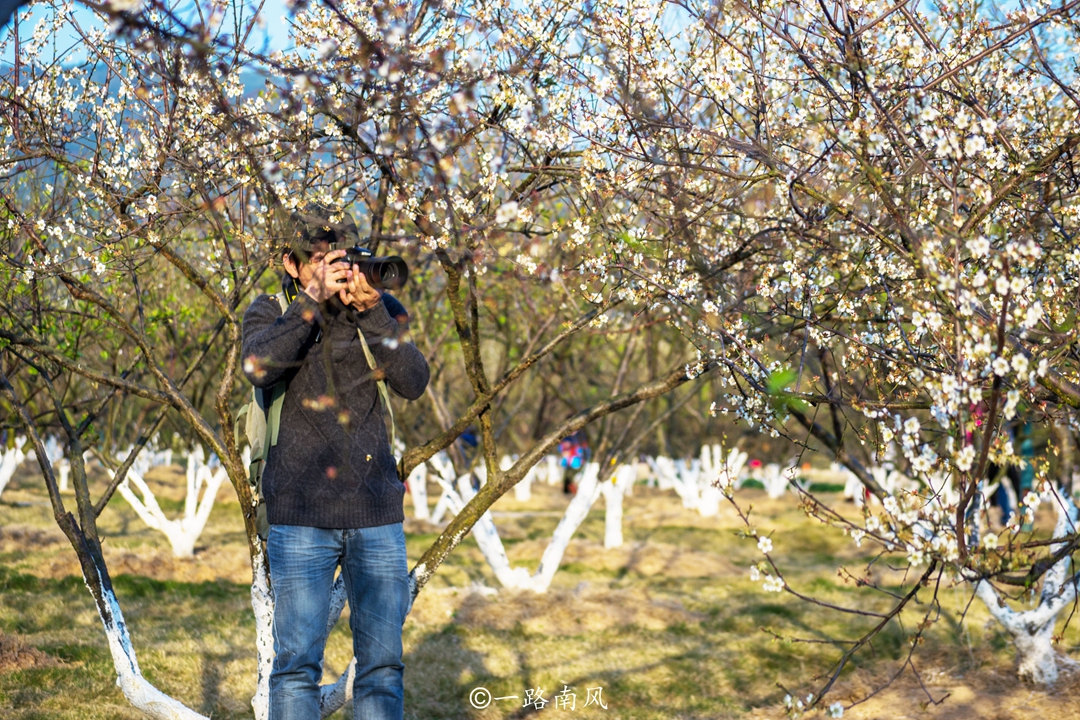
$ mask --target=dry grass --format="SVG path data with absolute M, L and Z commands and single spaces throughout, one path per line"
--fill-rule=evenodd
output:
M 787 595 L 764 594 L 745 571 L 759 556 L 753 542 L 736 537 L 738 522 L 730 507 L 711 520 L 684 510 L 674 495 L 641 488 L 626 502 L 625 547 L 605 551 L 601 502 L 572 542 L 548 594 L 482 590 L 495 582 L 472 539 L 465 541 L 420 595 L 405 627 L 407 718 L 492 720 L 532 715 L 518 700 L 496 701 L 482 711 L 469 705 L 469 691 L 483 685 L 497 698 L 540 687 L 548 699 L 567 685 L 577 694 L 574 713 L 548 705 L 542 713 L 590 718 L 779 718 L 783 686 L 807 692 L 837 654 L 837 645 L 776 640 L 770 633 L 825 640 L 854 636 L 866 625 L 801 603 Z M 102 516 L 105 551 L 145 675 L 164 690 L 213 718 L 248 718 L 255 674 L 247 556 L 232 489 L 225 487 L 193 560 L 173 560 L 164 537 L 144 527 L 118 497 Z M 0 503 L 0 718 L 135 718 L 117 688 L 101 627 L 65 539 L 53 524 L 40 481 L 28 472 L 14 480 Z M 972 605 L 966 625 L 956 624 L 969 596 L 959 587 L 942 593 L 943 611 L 919 655 L 919 667 L 935 701 L 949 693 L 944 703 L 923 708 L 928 697 L 909 674 L 844 716 L 859 718 L 1076 718 L 1077 679 L 1066 676 L 1052 692 L 1017 684 L 1012 672 L 1011 649 L 980 606 Z M 846 585 L 834 574 L 837 561 L 858 565 L 857 551 L 840 537 L 805 519 L 790 501 L 775 502 L 750 491 L 760 529 L 772 532 L 777 554 L 794 586 L 831 602 L 885 607 L 870 591 Z M 567 501 L 555 488 L 540 487 L 528 504 L 501 499 L 495 516 L 512 562 L 534 569 Z M 904 627 L 891 627 L 847 670 L 834 694 L 847 703 L 876 689 L 906 655 L 908 634 L 917 616 L 910 614 Z M 345 622 L 332 633 L 327 650 L 327 678 L 344 669 L 351 650 Z M 180 512 L 180 473 L 152 474 L 167 511 Z M 430 524 L 407 522 L 409 557 L 415 561 L 438 532 Z M 607 709 L 583 708 L 587 687 L 602 687 Z M 1079 635 L 1069 628 L 1061 648 L 1075 653 Z M 903 571 L 884 569 L 875 575 L 880 582 L 895 582 Z

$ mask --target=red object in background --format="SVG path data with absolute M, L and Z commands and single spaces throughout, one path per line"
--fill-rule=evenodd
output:
M 561 456 L 560 463 L 562 467 L 574 470 L 579 470 L 587 459 L 587 447 L 575 437 L 572 436 L 561 441 L 559 447 Z
M 560 458 L 560 465 L 567 470 L 564 476 L 564 485 L 563 490 L 564 494 L 572 495 L 577 493 L 577 483 L 574 475 L 576 471 L 582 469 L 591 456 L 584 433 L 579 430 L 563 439 L 559 444 Z
M 755 458 L 750 461 L 749 466 L 750 468 L 755 469 L 762 467 L 762 462 Z

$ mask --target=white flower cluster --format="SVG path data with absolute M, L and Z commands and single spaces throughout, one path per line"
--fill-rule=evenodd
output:
M 763 571 L 761 564 L 756 564 L 750 567 L 749 577 L 752 582 L 758 582 L 763 580 L 762 589 L 766 592 L 782 592 L 785 586 L 785 581 L 781 578 L 773 575 L 767 571 Z

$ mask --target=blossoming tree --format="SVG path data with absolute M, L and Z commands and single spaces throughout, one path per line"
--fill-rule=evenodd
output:
M 851 640 L 830 677 L 807 702 L 793 700 L 793 713 L 820 703 L 844 666 L 923 589 L 960 581 L 1005 604 L 992 585 L 1016 596 L 1041 582 L 1055 598 L 1072 597 L 1078 576 L 1060 574 L 1080 539 L 1064 520 L 1052 545 L 1028 527 L 1040 491 L 1070 517 L 1073 444 L 1080 398 L 1075 336 L 1080 257 L 1076 242 L 1080 89 L 1072 63 L 1078 41 L 1075 2 L 1046 3 L 997 14 L 974 2 L 754 2 L 732 5 L 710 3 L 598 2 L 582 22 L 579 46 L 566 57 L 565 83 L 577 89 L 570 124 L 582 146 L 590 196 L 605 200 L 582 209 L 607 240 L 606 249 L 590 261 L 598 284 L 614 271 L 636 274 L 680 305 L 674 320 L 695 340 L 704 361 L 715 363 L 727 387 L 715 409 L 836 459 L 882 502 L 856 518 L 803 491 L 808 512 L 882 552 L 906 557 L 912 577 L 867 635 Z M 1033 491 L 1013 517 L 992 518 L 979 490 L 1007 467 L 1026 465 L 1034 472 Z M 902 472 L 921 489 L 884 488 L 872 471 L 892 443 L 900 444 Z M 1021 657 L 1020 669 L 1036 680 L 1053 679 L 1053 653 L 1038 642 L 1017 643 L 1018 654 L 1038 646 L 1040 670 Z M 772 540 L 761 538 L 766 589 L 810 596 L 786 584 L 770 555 Z M 1011 436 L 1026 432 L 1049 443 L 1047 455 L 1022 459 Z M 956 498 L 937 493 L 947 482 Z
M 295 205 L 312 200 L 354 208 L 374 247 L 402 253 L 417 271 L 407 296 L 414 339 L 436 366 L 427 409 L 440 426 L 434 434 L 407 411 L 402 477 L 476 426 L 487 480 L 412 570 L 416 593 L 487 509 L 567 434 L 596 422 L 602 468 L 677 408 L 675 389 L 700 376 L 723 384 L 714 408 L 835 458 L 878 498 L 855 518 L 800 489 L 808 511 L 852 537 L 907 560 L 913 577 L 883 611 L 833 607 L 877 619 L 867 634 L 851 640 L 829 679 L 792 712 L 823 702 L 841 669 L 928 586 L 968 582 L 985 598 L 1042 585 L 1051 609 L 1077 585 L 1064 564 L 1079 544 L 1068 505 L 1080 380 L 1073 346 L 1080 259 L 1075 243 L 1078 82 L 1069 62 L 1077 47 L 1076 0 L 1000 14 L 963 0 L 924 5 L 906 2 L 596 2 L 365 3 L 354 0 L 297 7 L 294 50 L 265 54 L 254 50 L 258 16 L 241 6 L 210 3 L 191 12 L 167 5 L 94 6 L 116 31 L 81 27 L 63 6 L 36 28 L 0 80 L 3 237 L 3 395 L 42 458 L 40 418 L 65 430 L 79 516 L 66 511 L 47 461 L 42 463 L 57 519 L 77 551 L 111 639 L 126 692 L 141 708 L 164 702 L 141 680 L 109 581 L 94 522 L 126 473 L 122 465 L 104 495 L 91 499 L 81 458 L 92 426 L 126 398 L 145 409 L 130 440 L 144 444 L 171 412 L 221 459 L 241 499 L 251 543 L 264 703 L 271 601 L 237 442 L 228 429 L 243 389 L 236 381 L 240 359 L 238 312 L 254 291 L 273 286 L 269 265 Z M 985 479 L 1026 461 L 1034 471 L 1034 491 L 1014 517 L 994 518 L 981 497 Z M 562 407 L 511 433 L 531 378 Z M 764 558 L 756 570 L 768 589 L 814 598 L 787 583 L 771 555 L 774 540 L 750 525 Z M 1039 494 L 1063 506 L 1053 543 L 1025 529 Z M 42 55 L 58 31 L 76 32 L 87 59 L 76 66 Z M 1010 440 L 1022 422 L 1058 455 L 1022 460 Z M 891 444 L 899 444 L 898 473 L 915 482 L 883 485 L 874 471 Z M 625 340 L 650 332 L 673 348 L 659 365 L 655 343 Z M 245 89 L 244 71 L 267 78 L 259 95 Z M 1044 622 L 1032 647 L 1052 662 Z M 644 415 L 645 401 L 664 397 L 668 410 Z M 698 355 L 684 358 L 680 337 L 693 341 Z M 499 464 L 505 449 L 518 453 L 509 469 Z M 345 696 L 327 690 L 328 711 Z M 555 387 L 552 376 L 586 380 Z M 1040 659 L 1036 680 L 1054 675 Z
M 3 42 L 17 60 L 0 75 L 0 164 L 6 179 L 0 190 L 0 303 L 0 397 L 35 449 L 57 521 L 77 554 L 106 631 L 122 690 L 133 705 L 154 718 L 197 717 L 143 678 L 109 574 L 96 522 L 141 452 L 168 420 L 217 455 L 240 499 L 251 555 L 260 675 L 254 702 L 257 717 L 265 717 L 273 600 L 238 440 L 233 433 L 233 411 L 251 391 L 238 381 L 241 366 L 260 359 L 240 357 L 240 312 L 258 290 L 276 291 L 273 267 L 294 208 L 312 200 L 353 209 L 374 247 L 404 254 L 414 271 L 406 297 L 415 341 L 435 364 L 425 425 L 414 410 L 399 414 L 410 448 L 401 460 L 401 477 L 476 426 L 488 481 L 458 513 L 412 571 L 414 597 L 487 509 L 569 433 L 593 425 L 597 458 L 610 467 L 694 394 L 643 409 L 693 380 L 685 342 L 648 301 L 664 294 L 631 276 L 604 289 L 578 283 L 578 269 L 592 257 L 587 230 L 573 210 L 580 202 L 580 158 L 566 121 L 570 95 L 552 85 L 559 61 L 551 49 L 573 43 L 573 17 L 540 5 L 326 2 L 296 9 L 294 50 L 270 55 L 256 51 L 259 18 L 253 7 L 207 4 L 88 4 L 99 20 L 88 26 L 58 2 L 29 35 L 9 34 Z M 89 447 L 126 447 L 132 448 L 96 490 L 82 456 Z M 61 431 L 76 498 L 62 498 L 42 437 Z M 546 387 L 534 422 L 521 429 L 519 412 L 533 381 Z M 347 673 L 324 693 L 324 715 L 342 706 L 350 690 Z M 626 338 L 643 333 L 666 337 L 664 352 Z M 519 457 L 508 469 L 497 461 L 508 450 Z M 249 78 L 265 78 L 258 93 Z

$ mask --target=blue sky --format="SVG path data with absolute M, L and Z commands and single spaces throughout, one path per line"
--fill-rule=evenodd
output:
M 282 50 L 291 47 L 288 11 L 283 0 L 265 0 L 261 14 L 265 21 L 265 29 L 256 29 L 247 46 L 256 50 L 262 49 L 264 39 L 268 42 L 267 51 Z M 17 15 L 20 26 L 21 37 L 25 39 L 31 35 L 36 24 L 43 18 L 51 15 L 53 11 L 51 6 L 40 4 L 33 9 L 22 8 Z M 10 41 L 14 26 L 13 22 L 0 30 L 0 43 L 8 45 L 0 51 L 0 63 L 11 63 L 13 59 L 13 45 Z M 95 15 L 76 0 L 74 14 L 80 25 L 90 27 L 99 23 Z M 59 38 L 57 50 L 61 52 L 78 44 L 76 34 L 72 31 L 68 36 Z M 665 9 L 665 17 L 677 27 L 684 21 L 679 11 L 669 4 Z M 1013 9 L 1018 5 L 1018 0 L 998 0 L 996 7 L 1003 12 Z M 187 6 L 188 12 L 180 11 L 181 16 L 194 17 L 192 0 L 173 0 L 182 8 Z M 73 54 L 64 59 L 64 64 L 80 63 L 85 54 Z M 258 0 L 231 0 L 235 2 L 251 3 Z M 51 58 L 51 52 L 44 52 L 43 59 Z M 232 25 L 226 18 L 225 25 Z
M 288 15 L 284 0 L 266 0 L 263 6 L 262 15 L 267 23 L 264 31 L 256 29 L 254 37 L 255 42 L 251 46 L 257 48 L 262 44 L 264 35 L 269 41 L 268 50 L 284 49 L 290 45 Z M 39 5 L 31 10 L 22 7 L 17 15 L 20 26 L 20 36 L 24 40 L 31 35 L 36 24 L 43 18 L 51 16 L 53 10 L 50 6 Z M 0 43 L 7 41 L 7 46 L 0 57 L 0 62 L 9 63 L 13 61 L 13 45 L 10 41 L 14 28 L 14 21 L 0 31 Z M 74 14 L 79 24 L 85 28 L 92 27 L 100 23 L 92 12 L 76 2 Z M 73 32 L 66 38 L 60 37 L 57 47 L 58 52 L 77 43 L 76 36 Z M 82 57 L 72 56 L 67 62 L 78 62 Z

